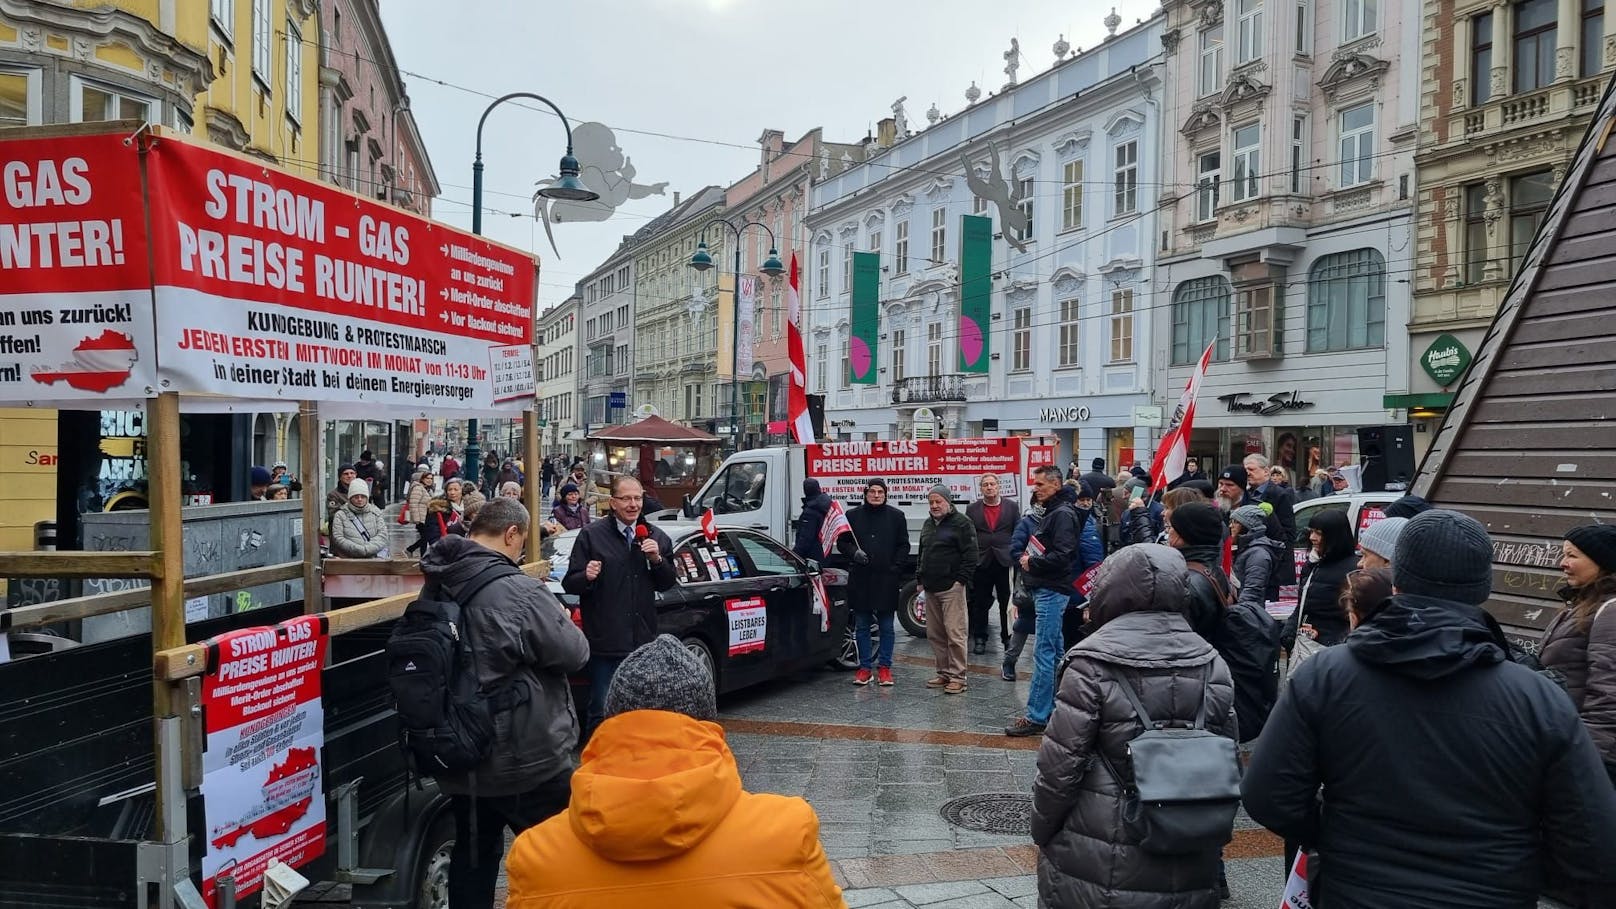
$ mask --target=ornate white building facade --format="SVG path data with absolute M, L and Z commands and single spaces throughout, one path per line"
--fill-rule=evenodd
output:
M 804 278 L 809 392 L 825 394 L 826 434 L 837 440 L 894 439 L 934 433 L 946 437 L 1023 434 L 1058 436 L 1062 459 L 1105 457 L 1110 468 L 1148 459 L 1161 423 L 1152 399 L 1152 314 L 1148 306 L 1157 227 L 1154 205 L 1163 98 L 1161 74 L 1161 15 L 1117 35 L 1114 15 L 1105 23 L 1114 33 L 1093 49 L 1075 53 L 1061 40 L 1054 67 L 1016 84 L 1022 53 L 1017 45 L 1006 55 L 1008 84 L 985 97 L 973 83 L 964 109 L 945 117 L 932 106 L 925 127 L 912 134 L 901 101 L 883 124 L 865 161 L 814 183 L 807 225 L 812 242 Z M 986 215 L 993 220 L 991 315 L 983 334 L 991 353 L 986 374 L 960 372 L 960 235 L 964 215 Z M 853 383 L 850 363 L 852 259 L 853 251 L 880 253 L 879 326 L 875 384 Z M 1030 217 L 1028 229 L 1005 236 L 1005 213 L 973 192 L 968 182 L 993 181 L 995 159 L 1011 197 L 1005 203 Z

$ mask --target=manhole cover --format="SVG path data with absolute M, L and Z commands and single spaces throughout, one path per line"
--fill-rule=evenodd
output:
M 941 806 L 940 812 L 944 820 L 954 826 L 978 832 L 1013 835 L 1030 835 L 1032 800 L 1031 795 L 1020 793 L 976 793 L 950 800 Z

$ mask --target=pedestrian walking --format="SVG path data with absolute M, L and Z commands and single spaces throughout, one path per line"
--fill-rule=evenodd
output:
M 387 500 L 387 470 L 385 465 L 375 459 L 371 450 L 364 449 L 354 464 L 357 477 L 365 481 L 369 490 L 371 502 L 380 508 L 385 507 Z
M 554 486 L 557 475 L 556 465 L 553 458 L 543 460 L 541 475 L 541 496 L 548 498 Z
M 971 588 L 969 607 L 969 631 L 975 655 L 986 653 L 989 612 L 996 596 L 998 604 L 1000 648 L 1008 647 L 1010 636 L 1008 613 L 1010 602 L 1010 539 L 1020 519 L 1019 504 L 1001 496 L 999 478 L 993 474 L 984 474 L 979 481 L 980 498 L 967 505 L 966 514 L 975 531 L 979 552 L 978 564 Z
M 429 593 L 434 587 L 458 603 L 472 650 L 474 670 L 485 691 L 500 692 L 489 752 L 479 765 L 469 772 L 435 775 L 440 790 L 449 795 L 456 831 L 448 878 L 449 905 L 455 909 L 492 909 L 507 828 L 517 834 L 566 809 L 579 732 L 567 676 L 583 667 L 590 653 L 585 637 L 542 580 L 526 576 L 518 567 L 530 528 L 530 516 L 519 501 L 505 499 L 484 506 L 465 536 L 448 536 L 429 549 L 420 562 Z
M 1560 565 L 1566 584 L 1560 592 L 1566 604 L 1545 632 L 1541 652 L 1542 665 L 1563 675 L 1567 689 L 1599 752 L 1612 781 L 1616 783 L 1616 525 L 1590 524 L 1573 528 L 1563 538 Z
M 831 508 L 831 498 L 822 491 L 818 480 L 806 477 L 802 482 L 802 510 L 798 521 L 793 551 L 804 560 L 823 561 L 825 552 L 818 535 Z
M 552 508 L 552 519 L 566 529 L 579 530 L 589 522 L 590 515 L 582 500 L 582 493 L 579 487 L 569 481 L 560 487 L 560 501 Z
M 1029 539 L 1019 561 L 1024 584 L 1033 594 L 1035 616 L 1034 670 L 1025 713 L 1005 728 L 1005 735 L 1017 737 L 1042 735 L 1053 710 L 1056 666 L 1064 647 L 1062 622 L 1078 572 L 1082 520 L 1078 514 L 1076 490 L 1062 481 L 1057 471 L 1040 467 L 1035 473 L 1034 498 L 1043 509 L 1042 521 Z
M 1093 631 L 1068 651 L 1055 708 L 1037 753 L 1031 836 L 1038 849 L 1039 904 L 1054 909 L 1143 909 L 1147 907 L 1209 908 L 1218 905 L 1218 848 L 1213 846 L 1177 855 L 1147 849 L 1139 826 L 1126 820 L 1132 781 L 1129 742 L 1145 730 L 1134 701 L 1158 724 L 1188 727 L 1199 724 L 1214 734 L 1234 739 L 1237 727 L 1229 671 L 1210 644 L 1190 628 L 1181 611 L 1186 592 L 1186 564 L 1178 551 L 1152 543 L 1126 547 L 1101 570 L 1089 606 Z
M 928 688 L 941 688 L 947 694 L 960 694 L 966 690 L 967 592 L 979 559 L 977 540 L 971 522 L 955 508 L 950 490 L 940 483 L 927 493 L 929 515 L 920 533 L 917 579 L 925 598 L 927 636 L 933 649 L 937 674 L 925 683 Z
M 349 483 L 349 496 L 347 505 L 331 519 L 330 547 L 333 555 L 345 558 L 388 558 L 390 541 L 385 516 L 369 499 L 370 489 L 364 480 L 356 478 Z
M 1310 895 L 1314 904 L 1332 909 L 1379 909 L 1402 906 L 1532 909 L 1549 878 L 1588 893 L 1616 893 L 1616 798 L 1592 741 L 1569 698 L 1549 679 L 1509 660 L 1505 644 L 1479 607 L 1490 597 L 1493 547 L 1481 523 L 1455 512 L 1434 509 L 1414 517 L 1401 531 L 1392 565 L 1396 595 L 1348 636 L 1344 646 L 1325 649 L 1301 668 L 1282 693 L 1242 782 L 1242 801 L 1252 819 L 1319 855 Z
M 846 906 L 819 840 L 819 824 L 813 808 L 801 798 L 745 792 L 736 761 L 718 724 L 713 678 L 675 637 L 663 634 L 623 659 L 606 698 L 607 717 L 584 750 L 566 812 L 524 832 L 516 840 L 507 864 L 510 887 L 507 909 L 548 909 L 560 906 L 633 909 L 648 906 L 753 906 L 840 909 Z
M 1358 544 L 1360 552 L 1357 566 L 1362 569 L 1390 568 L 1397 540 L 1408 519 L 1404 517 L 1386 517 L 1372 524 L 1361 533 Z
M 461 469 L 460 462 L 455 458 L 453 454 L 446 454 L 441 462 L 439 470 L 440 474 L 446 485 L 448 480 L 459 478 Z
M 435 480 L 433 474 L 424 467 L 418 467 L 413 474 L 406 498 L 407 523 L 421 525 L 426 519 L 427 506 L 434 496 Z
M 887 485 L 883 479 L 871 478 L 865 485 L 862 504 L 846 513 L 850 532 L 838 536 L 837 549 L 851 560 L 847 597 L 860 662 L 852 683 L 862 686 L 875 679 L 880 686 L 893 686 L 892 664 L 895 641 L 894 617 L 899 606 L 900 592 L 908 572 L 910 545 L 907 522 L 902 512 L 887 503 Z M 872 643 L 870 630 L 875 625 L 877 640 Z
M 562 588 L 579 597 L 583 628 L 591 649 L 588 671 L 590 686 L 587 735 L 604 717 L 606 693 L 614 671 L 626 655 L 656 637 L 659 628 L 654 594 L 672 588 L 677 581 L 670 560 L 672 545 L 665 532 L 643 520 L 643 488 L 637 479 L 619 476 L 611 489 L 611 517 L 589 523 L 579 532 L 569 557 Z

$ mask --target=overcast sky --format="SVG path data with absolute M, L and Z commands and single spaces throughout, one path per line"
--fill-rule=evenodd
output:
M 535 92 L 555 102 L 573 122 L 599 121 L 613 128 L 641 183 L 668 182 L 668 195 L 628 201 L 609 222 L 556 225 L 559 259 L 551 251 L 529 201 L 537 180 L 554 174 L 565 140 L 555 116 L 506 103 L 490 117 L 484 132 L 484 234 L 540 256 L 542 307 L 559 302 L 630 233 L 670 206 L 673 190 L 687 195 L 709 184 L 728 185 L 758 166 L 758 138 L 765 128 L 781 129 L 789 142 L 817 125 L 831 141 L 858 141 L 904 96 L 912 130 L 922 128 L 931 103 L 947 114 L 961 110 L 970 82 L 994 92 L 1006 82 L 1002 55 L 1015 35 L 1023 52 L 1019 80 L 1049 69 L 1054 60 L 1051 47 L 1062 33 L 1075 48 L 1099 44 L 1111 3 L 1033 0 L 996 4 L 958 0 L 823 0 L 796 4 L 758 0 L 615 0 L 605 3 L 516 0 L 380 0 L 383 17 L 442 191 L 434 206 L 435 218 L 468 229 L 477 119 L 492 98 L 513 91 Z M 1159 7 L 1157 0 L 1122 0 L 1116 4 L 1124 31 Z

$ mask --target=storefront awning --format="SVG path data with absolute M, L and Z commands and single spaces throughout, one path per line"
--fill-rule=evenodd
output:
M 1451 404 L 1455 395 L 1447 392 L 1388 395 L 1383 396 L 1383 407 L 1387 409 L 1413 409 L 1418 408 L 1447 409 Z

